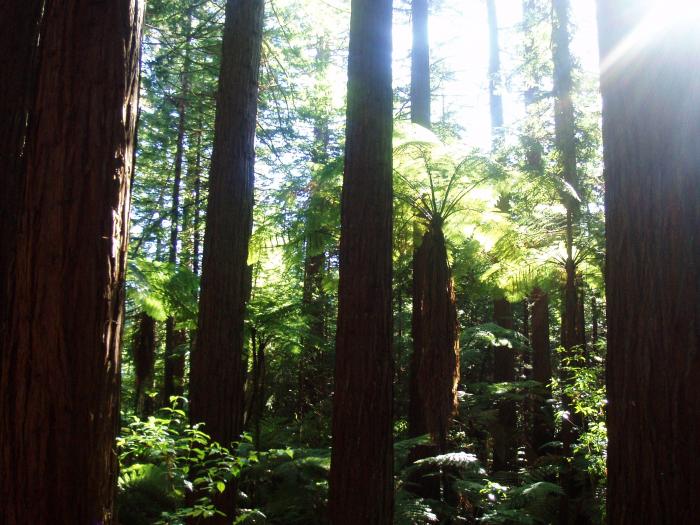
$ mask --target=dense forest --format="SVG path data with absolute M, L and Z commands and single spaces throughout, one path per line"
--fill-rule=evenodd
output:
M 700 520 L 700 326 L 700 8 L 691 0 L 144 0 L 3 0 L 0 21 L 0 385 L 0 525 L 434 524 L 692 525 Z

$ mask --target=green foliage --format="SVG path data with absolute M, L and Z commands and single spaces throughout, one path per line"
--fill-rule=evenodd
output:
M 131 416 L 117 440 L 120 465 L 117 504 L 123 525 L 139 525 L 143 523 L 170 525 L 183 524 L 188 517 L 206 517 L 217 513 L 211 502 L 212 495 L 225 491 L 228 482 L 258 460 L 258 454 L 243 447 L 235 454 L 209 438 L 197 425 L 192 426 L 186 423 L 186 413 L 178 406 L 186 401 L 174 398 L 174 407 L 161 409 L 157 415 L 143 420 Z
M 187 268 L 175 266 L 169 263 L 148 260 L 137 258 L 128 263 L 129 280 L 128 285 L 128 299 L 135 304 L 138 309 L 144 311 L 150 316 L 157 320 L 162 321 L 169 317 L 175 317 L 180 328 L 192 329 L 196 328 L 198 305 L 197 299 L 199 286 L 199 279 Z

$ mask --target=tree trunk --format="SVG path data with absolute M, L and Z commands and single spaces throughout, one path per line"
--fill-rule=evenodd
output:
M 0 163 L 3 185 L 0 195 L 0 287 L 0 343 L 4 339 L 11 301 L 13 280 L 11 275 L 15 254 L 15 247 L 25 183 L 25 157 L 24 153 L 37 72 L 37 46 L 43 10 L 44 0 L 30 0 L 22 2 L 8 2 L 3 5 L 3 16 L 0 28 L 0 71 L 6 72 L 0 78 Z
M 550 343 L 549 310 L 549 296 L 539 288 L 535 288 L 531 294 L 532 306 L 532 327 L 531 331 L 532 359 L 532 379 L 540 384 L 534 399 L 534 408 L 532 430 L 532 447 L 538 456 L 545 455 L 544 444 L 554 441 L 554 423 L 552 407 L 547 401 L 551 398 L 551 390 L 549 386 L 552 378 L 552 369 Z
M 517 422 L 516 406 L 513 400 L 501 400 L 498 404 L 498 418 L 494 434 L 494 440 L 493 463 L 492 468 L 494 472 L 514 470 L 517 456 L 517 451 L 515 437 Z M 494 382 L 515 382 L 515 354 L 513 349 L 506 346 L 497 346 L 494 352 Z M 504 299 L 494 300 L 494 320 L 500 326 L 509 330 L 513 330 L 513 315 L 511 303 Z
M 181 76 L 182 81 L 180 93 L 177 102 L 177 109 L 178 115 L 176 149 L 171 202 L 170 223 L 170 241 L 168 262 L 175 267 L 178 261 L 178 244 L 180 216 L 180 197 L 184 151 L 187 105 L 189 95 L 190 53 L 192 14 L 190 9 L 185 27 L 186 36 L 184 46 L 184 61 Z M 184 352 L 177 352 L 177 345 L 182 343 L 184 334 L 176 334 L 175 319 L 172 315 L 166 321 L 165 367 L 164 369 L 163 402 L 165 406 L 170 406 L 170 396 L 179 396 L 183 395 L 184 371 Z
M 153 412 L 153 401 L 152 397 L 148 395 L 148 391 L 153 388 L 153 377 L 156 349 L 156 327 L 155 320 L 144 312 L 139 315 L 138 326 L 135 335 L 133 346 L 133 356 L 135 368 L 135 412 L 142 418 L 150 416 Z
M 329 503 L 330 516 L 333 525 L 392 524 L 393 508 L 393 420 L 392 380 L 393 376 L 391 287 L 392 283 L 392 89 L 391 63 L 392 0 L 352 0 L 348 73 L 348 97 L 344 177 L 341 204 L 339 307 L 336 342 L 335 386 L 332 429 L 333 439 Z
M 242 430 L 244 406 L 243 385 L 243 336 L 246 294 L 250 274 L 247 267 L 248 245 L 252 229 L 254 146 L 264 4 L 263 0 L 227 0 L 216 118 L 204 247 L 197 341 L 197 347 L 191 356 L 190 415 L 192 423 L 205 422 L 205 432 L 225 447 L 238 438 Z M 229 487 L 216 504 L 229 518 L 211 518 L 208 523 L 229 523 L 234 509 L 234 489 Z
M 412 0 L 411 4 L 412 24 L 412 33 L 413 39 L 412 43 L 411 66 L 411 121 L 427 128 L 431 128 L 431 99 L 428 24 L 429 17 L 428 6 L 428 0 Z
M 502 97 L 500 91 L 501 87 L 500 54 L 497 15 L 495 0 L 486 0 L 488 18 L 489 34 L 489 89 L 491 122 L 493 149 L 496 150 L 502 143 L 504 132 L 503 128 L 504 124 Z
M 413 387 L 416 391 L 416 404 L 421 403 L 411 411 L 416 416 L 420 415 L 423 419 L 409 422 L 413 423 L 412 434 L 430 433 L 441 452 L 445 452 L 447 431 L 457 406 L 457 385 L 459 377 L 459 331 L 452 278 L 448 264 L 444 235 L 439 225 L 432 225 L 416 251 L 414 270 L 414 282 L 419 284 L 420 295 L 416 296 L 416 314 L 414 328 L 414 360 L 419 360 L 411 370 L 416 370 Z
M 608 366 L 607 370 L 608 420 L 608 521 L 616 525 L 639 524 L 693 524 L 700 515 L 700 462 L 697 457 L 700 440 L 700 391 L 697 384 L 700 377 L 700 195 L 700 105 L 697 98 L 700 91 L 700 41 L 697 37 L 697 16 L 662 17 L 658 31 L 648 34 L 631 49 L 624 45 L 650 18 L 656 22 L 657 2 L 609 0 L 599 4 L 606 190 Z
M 140 3 L 128 0 L 97 4 L 83 1 L 45 3 L 35 96 L 31 109 L 32 120 L 25 147 L 26 179 L 13 279 L 15 289 L 0 370 L 0 522 L 7 525 L 33 523 L 111 523 L 117 461 L 114 440 L 118 425 L 119 361 L 132 151 L 135 122 L 142 12 Z M 5 75 L 25 74 L 9 70 Z

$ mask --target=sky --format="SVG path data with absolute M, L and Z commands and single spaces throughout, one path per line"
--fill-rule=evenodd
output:
M 485 0 L 443 0 L 439 9 L 431 12 L 429 31 L 431 50 L 431 61 L 443 61 L 445 69 L 454 73 L 454 79 L 438 89 L 434 96 L 432 107 L 433 120 L 439 120 L 443 111 L 453 112 L 464 129 L 463 136 L 468 145 L 488 149 L 490 144 L 490 123 L 488 81 L 489 40 Z M 572 50 L 585 73 L 598 75 L 598 57 L 596 11 L 596 0 L 571 0 L 574 31 Z M 502 67 L 504 75 L 516 67 L 520 59 L 518 55 L 519 26 L 522 14 L 522 0 L 496 0 Z M 407 84 L 410 79 L 411 28 L 407 17 L 396 15 L 394 21 L 394 72 L 395 84 Z M 506 89 L 503 94 L 506 127 L 516 124 L 523 114 L 520 94 Z

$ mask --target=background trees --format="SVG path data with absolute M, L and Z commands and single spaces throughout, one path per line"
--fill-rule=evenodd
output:
M 330 522 L 603 523 L 606 508 L 622 523 L 639 507 L 656 522 L 689 520 L 688 511 L 668 502 L 692 499 L 695 394 L 686 378 L 694 373 L 697 209 L 693 65 L 700 53 L 691 29 L 673 9 L 608 1 L 601 9 L 609 203 L 603 201 L 598 80 L 593 42 L 593 2 L 523 0 L 521 11 L 494 1 L 389 2 L 290 0 L 261 1 L 151 1 L 142 56 L 138 146 L 130 151 L 134 114 L 135 20 L 121 10 L 94 24 L 91 7 L 74 20 L 52 3 L 5 6 L 18 21 L 0 40 L 17 51 L 0 56 L 10 74 L 0 80 L 2 164 L 9 176 L 2 197 L 2 328 L 0 439 L 4 464 L 17 482 L 1 495 L 12 513 L 35 489 L 47 497 L 29 511 L 71 513 L 69 489 L 89 480 L 95 496 L 77 506 L 92 519 L 109 519 L 115 465 L 108 445 L 119 423 L 118 509 L 121 524 L 210 520 L 243 523 L 321 524 Z M 124 361 L 117 358 L 127 181 L 134 193 L 125 307 Z M 607 329 L 604 272 L 610 285 L 611 349 L 608 408 L 604 378 Z M 611 415 L 610 500 L 606 501 L 607 409 Z M 122 416 L 116 421 L 116 366 L 121 367 Z M 74 458 L 67 441 L 98 452 Z M 605 264 L 605 211 L 610 229 L 610 256 Z M 644 461 L 629 456 L 628 441 Z

